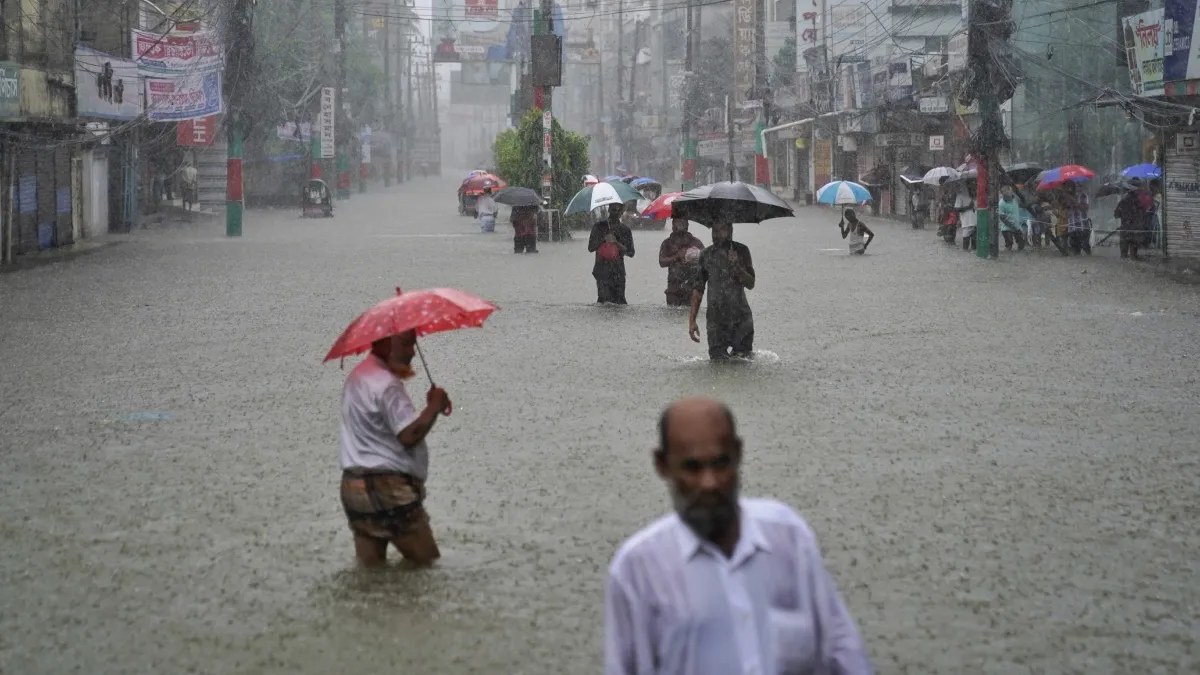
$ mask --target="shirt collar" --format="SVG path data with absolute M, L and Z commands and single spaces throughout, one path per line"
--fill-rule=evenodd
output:
M 738 540 L 729 564 L 736 567 L 758 551 L 771 552 L 766 538 L 756 520 L 750 516 L 744 500 L 739 499 L 738 503 L 740 532 Z M 680 552 L 686 561 L 690 561 L 702 552 L 721 558 L 725 556 L 712 543 L 702 540 L 676 513 L 675 518 L 675 533 Z

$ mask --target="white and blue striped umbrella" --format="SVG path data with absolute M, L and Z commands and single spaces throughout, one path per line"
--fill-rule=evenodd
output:
M 817 193 L 817 202 L 821 204 L 836 205 L 854 205 L 861 204 L 871 201 L 871 195 L 865 187 L 856 183 L 848 181 L 834 181 L 820 188 Z

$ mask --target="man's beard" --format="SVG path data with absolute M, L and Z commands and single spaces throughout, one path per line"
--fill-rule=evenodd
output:
M 738 519 L 737 495 L 740 489 L 736 481 L 731 496 L 727 498 L 723 495 L 717 503 L 696 504 L 680 493 L 674 485 L 669 488 L 674 508 L 682 520 L 701 538 L 711 540 L 725 533 Z

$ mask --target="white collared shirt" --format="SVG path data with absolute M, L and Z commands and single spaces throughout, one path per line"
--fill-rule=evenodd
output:
M 762 499 L 740 499 L 740 538 L 732 555 L 728 558 L 710 542 L 700 540 L 676 514 L 667 515 L 631 537 L 619 550 L 610 566 L 606 597 L 606 675 L 795 675 L 813 673 L 836 675 L 869 675 L 872 671 L 860 635 L 826 569 L 814 535 L 800 515 L 783 503 Z

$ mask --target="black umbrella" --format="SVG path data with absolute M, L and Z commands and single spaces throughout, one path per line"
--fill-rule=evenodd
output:
M 495 195 L 494 200 L 498 203 L 510 206 L 536 206 L 542 204 L 542 198 L 540 194 L 532 189 L 521 187 L 507 187 Z
M 1119 195 L 1136 189 L 1136 187 L 1124 180 L 1117 180 L 1108 182 L 1101 186 L 1096 194 L 1096 198 L 1098 199 L 1114 195 Z
M 1040 166 L 1034 163 L 1025 162 L 1012 165 L 1004 168 L 1004 172 L 1017 184 L 1026 184 L 1036 178 L 1045 170 Z
M 672 216 L 691 220 L 712 228 L 716 222 L 758 223 L 768 219 L 794 216 L 793 210 L 784 201 L 762 188 L 740 182 L 720 182 L 691 190 L 676 198 L 672 205 Z

